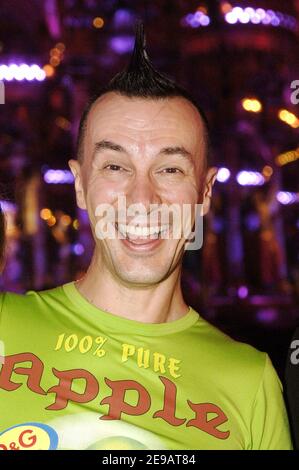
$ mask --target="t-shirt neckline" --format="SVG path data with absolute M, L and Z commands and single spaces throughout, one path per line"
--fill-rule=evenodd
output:
M 135 333 L 147 336 L 160 336 L 180 332 L 194 325 L 199 319 L 198 313 L 190 306 L 187 314 L 176 320 L 164 323 L 145 323 L 125 318 L 100 309 L 89 302 L 79 291 L 75 285 L 75 281 L 73 281 L 62 285 L 65 294 L 77 310 L 79 307 L 85 315 L 88 315 L 93 322 L 97 322 L 98 324 L 120 333 Z

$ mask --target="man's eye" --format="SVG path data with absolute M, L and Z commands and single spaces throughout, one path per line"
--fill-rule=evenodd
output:
M 118 165 L 114 164 L 110 164 L 106 166 L 105 169 L 112 170 L 110 171 L 115 171 L 124 170 L 123 168 Z
M 182 170 L 179 169 L 174 167 L 168 167 L 170 168 L 166 168 L 162 170 L 162 173 L 169 173 L 171 174 L 182 173 Z

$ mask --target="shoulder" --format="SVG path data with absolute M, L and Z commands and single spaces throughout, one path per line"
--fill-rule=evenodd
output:
M 47 304 L 51 304 L 53 308 L 55 304 L 63 303 L 65 297 L 64 293 L 63 286 L 59 286 L 54 288 L 38 291 L 34 291 L 32 290 L 25 293 L 21 294 L 10 292 L 6 292 L 0 293 L 0 310 L 2 318 L 6 313 L 13 314 L 17 314 L 19 311 L 23 314 L 36 312 L 40 307 L 41 309 Z
M 253 376 L 258 380 L 262 379 L 265 369 L 268 365 L 268 356 L 266 352 L 261 351 L 246 343 L 234 339 L 206 320 L 199 315 L 199 319 L 196 324 L 195 339 L 201 352 L 209 359 L 218 365 L 219 374 L 223 370 L 229 370 L 231 374 L 239 375 L 243 378 Z

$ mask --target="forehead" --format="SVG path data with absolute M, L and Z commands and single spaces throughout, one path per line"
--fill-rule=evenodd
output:
M 109 92 L 104 95 L 97 100 L 92 107 L 88 115 L 86 126 L 86 145 L 91 145 L 100 139 L 109 136 L 118 136 L 121 138 L 126 138 L 144 141 L 152 141 L 164 139 L 174 139 L 179 143 L 193 147 L 199 145 L 203 142 L 203 138 L 204 130 L 202 120 L 195 106 L 184 98 L 180 97 L 173 97 L 165 99 L 154 99 L 132 98 Z

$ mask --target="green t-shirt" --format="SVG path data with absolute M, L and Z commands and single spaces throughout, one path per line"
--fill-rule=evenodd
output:
M 282 387 L 268 356 L 248 345 L 234 341 L 207 322 L 191 307 L 186 315 L 175 321 L 157 324 L 137 322 L 100 310 L 88 302 L 72 282 L 50 290 L 19 295 L 11 293 L 1 294 L 0 338 L 3 354 L 0 376 L 0 449 L 172 449 L 291 449 L 288 422 L 282 395 Z

